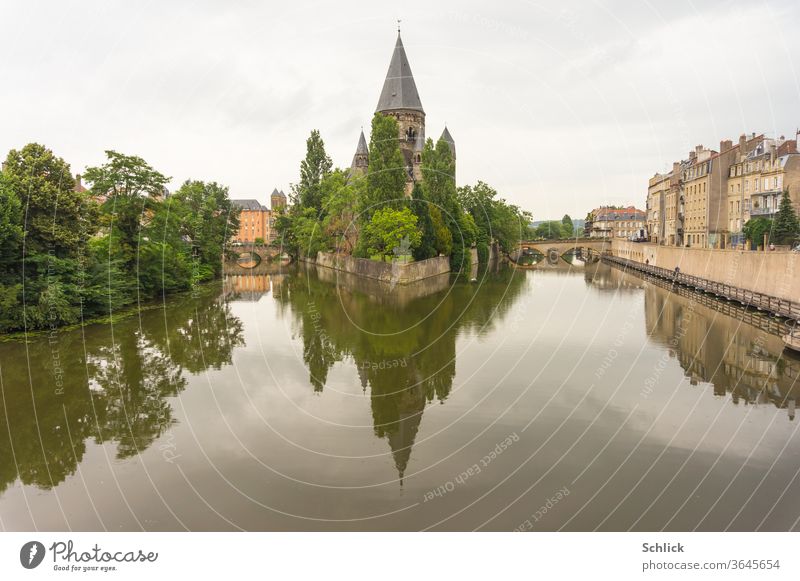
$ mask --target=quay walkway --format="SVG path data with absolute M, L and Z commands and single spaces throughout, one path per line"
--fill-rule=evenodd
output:
M 602 255 L 602 261 L 622 268 L 645 273 L 730 300 L 795 321 L 800 321 L 800 303 L 779 298 L 714 281 L 635 261 L 610 255 Z

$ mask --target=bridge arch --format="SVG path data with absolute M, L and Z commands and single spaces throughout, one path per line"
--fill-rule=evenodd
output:
M 593 255 L 599 255 L 611 249 L 611 241 L 597 238 L 582 238 L 580 239 L 552 240 L 524 240 L 519 242 L 518 247 L 509 257 L 515 264 L 523 255 L 540 254 L 543 258 L 538 264 L 544 264 L 552 266 L 558 265 L 564 255 L 570 252 L 579 253 L 585 259 Z

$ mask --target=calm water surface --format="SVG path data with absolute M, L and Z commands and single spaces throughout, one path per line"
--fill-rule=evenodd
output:
M 671 294 L 656 283 L 601 266 L 481 273 L 477 283 L 452 282 L 446 277 L 395 289 L 325 270 L 296 268 L 272 275 L 227 276 L 225 282 L 111 325 L 96 325 L 22 343 L 0 343 L 0 526 L 6 530 L 296 530 L 514 530 L 787 530 L 800 528 L 800 443 L 795 416 L 800 361 L 782 350 L 779 323 L 687 291 Z

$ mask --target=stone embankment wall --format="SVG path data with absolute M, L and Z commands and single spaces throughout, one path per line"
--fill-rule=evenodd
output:
M 683 273 L 796 302 L 800 301 L 800 253 L 785 251 L 751 251 L 672 247 L 645 243 L 638 243 L 615 239 L 612 244 L 612 255 L 664 268 L 673 269 L 678 266 Z
M 449 258 L 442 256 L 406 264 L 383 262 L 337 254 L 319 252 L 313 264 L 393 284 L 407 284 L 450 272 Z

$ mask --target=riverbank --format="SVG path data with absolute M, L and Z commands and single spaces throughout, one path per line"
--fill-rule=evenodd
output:
M 113 325 L 140 313 L 164 307 L 167 300 L 171 301 L 188 298 L 195 298 L 199 295 L 214 292 L 215 288 L 222 285 L 222 279 L 214 279 L 198 285 L 192 289 L 170 293 L 158 299 L 127 305 L 110 314 L 87 318 L 77 323 L 44 329 L 28 330 L 21 330 L 0 334 L 0 343 L 9 342 L 20 342 L 38 338 L 55 333 L 67 332 L 93 325 Z
M 789 301 L 798 301 L 800 297 L 800 253 L 781 251 L 766 252 L 674 247 L 664 246 L 648 243 L 638 243 L 615 239 L 612 243 L 611 255 L 643 264 L 674 270 L 677 265 L 682 274 L 698 277 L 713 282 Z

